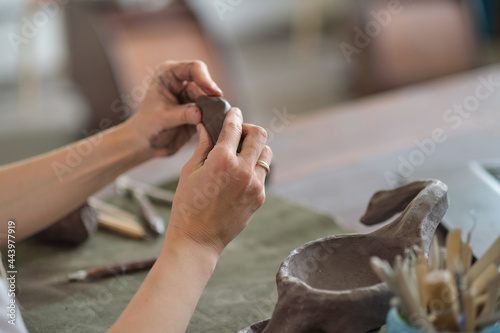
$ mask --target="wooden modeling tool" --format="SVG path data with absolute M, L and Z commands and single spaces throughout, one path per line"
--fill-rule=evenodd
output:
M 159 235 L 164 234 L 166 229 L 165 226 L 165 222 L 161 216 L 159 215 L 151 202 L 143 190 L 139 188 L 135 188 L 132 183 L 120 181 L 119 178 L 115 183 L 115 188 L 118 194 L 124 195 L 132 198 L 139 204 L 141 216 L 141 220 L 144 226 L 151 236 L 156 237 Z
M 478 322 L 482 322 L 487 320 L 493 316 L 497 305 L 498 292 L 500 288 L 500 275 L 498 272 L 495 276 L 490 282 L 486 288 L 485 294 L 487 297 L 486 301 L 480 315 L 477 320 Z
M 115 183 L 119 184 L 120 187 L 137 190 L 139 190 L 146 195 L 152 200 L 164 203 L 171 204 L 174 198 L 175 192 L 168 190 L 156 187 L 142 182 L 137 181 L 127 176 L 119 176 Z
M 132 221 L 128 221 L 107 213 L 99 212 L 98 215 L 99 226 L 111 231 L 133 238 L 140 239 L 148 238 L 144 229 L 136 222 Z
M 431 257 L 430 262 L 431 266 L 431 270 L 435 270 L 439 269 L 440 261 L 440 249 L 437 237 L 434 237 L 432 241 L 431 250 Z
M 99 226 L 123 235 L 134 238 L 147 238 L 146 233 L 136 216 L 117 207 L 103 201 L 95 197 L 90 197 L 88 201 L 90 206 L 97 211 L 97 218 L 99 222 Z
M 396 257 L 392 269 L 388 263 L 376 258 L 371 259 L 372 268 L 378 277 L 387 284 L 396 296 L 396 301 L 392 304 L 397 304 L 400 313 L 406 316 L 409 320 L 411 325 L 418 328 L 424 328 L 428 331 L 436 330 L 450 332 L 471 332 L 500 321 L 500 312 L 496 312 L 497 308 L 500 285 L 500 274 L 497 266 L 500 259 L 500 237 L 494 242 L 480 259 L 471 267 L 472 250 L 469 243 L 470 237 L 470 231 L 467 237 L 467 243 L 462 243 L 460 229 L 450 230 L 446 239 L 446 248 L 440 248 L 435 237 L 432 242 L 430 263 L 425 255 L 410 251 L 406 251 L 404 260 L 400 255 Z
M 458 260 L 461 260 L 460 256 L 461 240 L 461 233 L 462 235 L 461 229 L 454 229 L 449 231 L 446 240 L 446 267 L 449 271 L 454 272 Z
M 482 293 L 496 276 L 498 275 L 498 269 L 495 265 L 491 264 L 475 279 L 475 280 L 471 282 L 470 288 L 470 292 L 472 296 L 476 297 Z
M 437 270 L 429 273 L 425 278 L 424 283 L 428 299 L 428 303 L 430 311 L 434 318 L 433 323 L 437 330 L 458 330 L 459 328 L 457 309 L 457 301 L 455 289 L 454 280 L 450 272 L 446 270 Z
M 487 250 L 482 257 L 478 259 L 470 269 L 466 276 L 467 283 L 472 283 L 472 281 L 476 280 L 479 275 L 491 264 L 496 264 L 500 258 L 500 235 Z

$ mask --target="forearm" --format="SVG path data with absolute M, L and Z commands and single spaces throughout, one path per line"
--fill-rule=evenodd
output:
M 69 213 L 83 203 L 87 197 L 113 180 L 120 174 L 146 160 L 151 156 L 145 147 L 145 143 L 138 141 L 126 123 L 102 133 L 57 150 L 25 161 L 6 166 L 0 169 L 0 225 L 4 228 L 8 220 L 16 220 L 16 235 L 18 240 L 29 236 L 43 229 L 55 221 Z M 0 230 L 0 237 L 3 237 L 4 230 Z M 2 244 L 4 239 L 0 238 Z
M 166 234 L 164 247 L 157 261 L 138 291 L 118 320 L 110 330 L 109 333 L 120 332 L 161 332 L 178 333 L 185 331 L 201 294 L 214 269 L 219 255 L 181 236 L 177 235 L 170 228 Z

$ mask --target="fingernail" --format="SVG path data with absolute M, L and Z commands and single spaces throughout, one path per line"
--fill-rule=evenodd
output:
M 201 129 L 201 126 L 203 125 L 199 124 L 196 126 L 196 129 L 199 136 L 201 132 L 202 127 Z
M 224 93 L 222 91 L 214 81 L 211 85 L 212 89 L 214 89 L 216 91 L 221 95 Z
M 234 111 L 238 113 L 241 117 L 243 117 L 241 109 L 237 107 L 233 107 Z

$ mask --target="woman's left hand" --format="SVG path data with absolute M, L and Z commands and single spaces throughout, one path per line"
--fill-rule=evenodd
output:
M 194 102 L 201 95 L 207 95 L 222 96 L 222 92 L 210 76 L 206 64 L 200 61 L 177 62 L 168 61 L 158 66 L 147 93 L 138 110 L 124 125 L 134 132 L 143 148 L 150 150 L 151 156 L 169 156 L 178 151 L 191 137 L 196 131 L 195 125 L 201 122 L 201 112 Z

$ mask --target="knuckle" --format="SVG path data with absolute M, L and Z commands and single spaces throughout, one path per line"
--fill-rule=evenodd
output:
M 242 129 L 242 124 L 234 120 L 229 120 L 228 122 L 227 120 L 225 124 L 224 125 L 230 130 L 239 133 L 241 133 Z
M 217 154 L 219 155 L 218 159 L 219 167 L 223 170 L 231 171 L 237 167 L 236 162 L 236 161 L 230 152 L 226 149 L 221 149 L 219 153 Z
M 258 196 L 256 200 L 256 202 L 257 208 L 261 207 L 264 203 L 266 198 L 266 195 L 264 190 L 262 190 L 260 194 Z
M 168 60 L 161 63 L 157 66 L 157 70 L 160 71 L 164 71 L 168 70 L 173 67 L 177 64 L 177 62 L 170 60 Z
M 262 127 L 258 126 L 254 126 L 254 130 L 257 136 L 265 140 L 267 139 L 268 135 L 267 131 Z
M 250 183 L 248 187 L 249 194 L 253 197 L 259 198 L 258 197 L 262 191 L 262 186 L 259 182 L 255 181 L 254 181 Z
M 188 164 L 187 162 L 181 169 L 180 177 L 183 178 L 187 177 L 189 175 L 190 171 L 190 164 L 188 160 Z
M 192 63 L 193 68 L 199 70 L 197 69 L 203 70 L 207 68 L 207 66 L 204 61 L 198 60 L 194 60 Z
M 245 168 L 240 171 L 238 179 L 239 178 L 243 184 L 246 184 L 252 194 L 252 192 L 254 184 L 252 183 L 253 171 L 249 168 Z
M 271 161 L 273 157 L 273 152 L 271 148 L 268 146 L 264 146 L 263 153 L 267 156 L 268 156 Z

